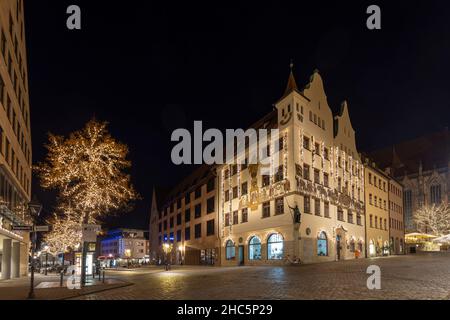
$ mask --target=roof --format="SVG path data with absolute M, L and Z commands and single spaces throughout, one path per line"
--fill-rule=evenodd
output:
M 405 141 L 383 149 L 374 151 L 370 153 L 370 157 L 374 159 L 381 168 L 392 167 L 394 175 L 398 177 L 410 174 L 418 173 L 421 165 L 423 171 L 428 171 L 441 168 L 448 168 L 450 157 L 450 141 L 447 127 L 444 130 L 426 135 L 413 139 Z

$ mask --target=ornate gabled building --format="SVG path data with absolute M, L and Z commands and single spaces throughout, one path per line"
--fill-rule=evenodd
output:
M 447 127 L 444 130 L 399 143 L 391 147 L 373 152 L 369 155 L 383 168 L 385 168 L 404 186 L 403 195 L 403 206 L 406 232 L 413 232 L 418 231 L 416 226 L 413 221 L 413 217 L 415 213 L 420 207 L 430 205 L 446 202 L 450 201 L 450 137 Z
M 262 175 L 261 166 L 253 164 L 247 165 L 229 164 L 217 167 L 218 187 L 218 204 L 219 230 L 221 242 L 221 263 L 226 266 L 233 265 L 282 264 L 288 261 L 295 262 L 299 258 L 304 263 L 352 259 L 365 255 L 364 180 L 364 170 L 356 148 L 355 133 L 350 120 L 347 103 L 343 102 L 340 114 L 334 117 L 328 104 L 321 76 L 315 70 L 308 85 L 299 91 L 292 70 L 284 96 L 275 104 L 275 110 L 255 124 L 252 128 L 278 128 L 280 135 L 280 151 L 269 153 L 272 158 L 278 157 L 279 168 L 272 167 L 269 174 Z M 248 148 L 244 154 L 237 154 L 237 159 L 247 157 Z M 268 145 L 270 151 L 274 146 Z

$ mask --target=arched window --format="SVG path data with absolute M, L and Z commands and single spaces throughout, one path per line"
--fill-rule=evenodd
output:
M 284 246 L 284 240 L 282 236 L 283 235 L 276 233 L 278 234 L 273 234 L 269 237 L 267 242 L 268 248 L 268 259 L 271 260 L 282 260 L 283 258 Z
M 326 233 L 322 231 L 319 235 L 317 241 L 317 252 L 318 256 L 328 256 L 328 242 Z
M 235 257 L 236 249 L 235 251 L 235 246 L 232 240 L 228 240 L 226 243 L 226 259 L 229 260 L 234 259 Z
M 259 238 L 255 236 L 251 238 L 249 242 L 249 260 L 261 260 L 261 242 Z

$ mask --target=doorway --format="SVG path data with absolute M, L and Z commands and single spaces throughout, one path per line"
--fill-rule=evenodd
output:
M 243 266 L 244 264 L 244 246 L 239 246 L 239 266 Z
M 336 240 L 337 259 L 338 261 L 341 260 L 341 248 L 342 250 L 341 243 L 341 236 L 339 235 L 337 235 Z

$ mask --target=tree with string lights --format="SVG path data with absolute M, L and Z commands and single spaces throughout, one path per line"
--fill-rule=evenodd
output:
M 413 220 L 417 226 L 420 231 L 426 233 L 431 233 L 437 236 L 441 236 L 446 235 L 450 233 L 450 206 L 448 202 L 444 202 L 438 205 L 436 204 L 431 205 L 423 206 L 414 213 Z
M 131 166 L 131 162 L 126 159 L 128 152 L 128 146 L 117 141 L 107 132 L 107 122 L 99 122 L 94 119 L 87 123 L 83 129 L 72 133 L 68 138 L 49 134 L 49 142 L 46 146 L 48 153 L 45 161 L 36 167 L 43 189 L 57 189 L 62 203 L 70 205 L 74 212 L 81 213 L 80 219 L 82 223 L 97 223 L 102 218 L 111 213 L 128 207 L 130 202 L 139 197 L 130 182 L 130 176 L 123 171 Z M 65 207 L 61 211 L 66 212 Z

